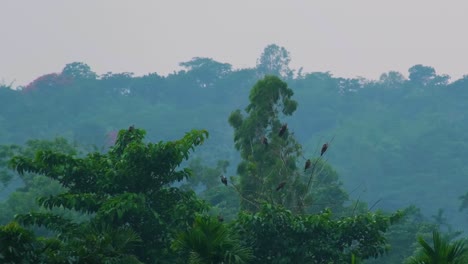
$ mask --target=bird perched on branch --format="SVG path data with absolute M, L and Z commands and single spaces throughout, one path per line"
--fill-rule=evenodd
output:
M 323 156 L 323 154 L 327 151 L 328 147 L 328 143 L 324 143 L 326 144 L 323 144 L 321 151 L 321 156 Z
M 306 171 L 309 167 L 310 169 L 311 163 L 310 159 L 306 159 L 308 160 L 306 161 L 304 171 Z
M 261 140 L 262 144 L 266 145 L 267 147 L 268 145 L 268 140 L 264 135 Z
M 280 138 L 281 137 L 285 134 L 285 133 L 287 129 L 287 124 L 286 124 L 282 125 L 282 126 L 278 134 Z
M 131 125 L 128 129 L 129 132 L 131 132 L 135 129 L 134 125 Z
M 277 186 L 276 191 L 278 191 L 282 189 L 286 184 L 285 180 L 284 182 L 282 182 Z
M 223 174 L 221 177 L 221 181 L 226 187 L 228 184 L 228 183 L 227 179 Z

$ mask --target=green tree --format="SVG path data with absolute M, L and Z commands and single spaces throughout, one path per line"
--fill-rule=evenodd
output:
M 58 263 L 72 262 L 83 263 L 98 263 L 143 264 L 134 254 L 134 249 L 142 244 L 139 235 L 129 227 L 120 227 L 116 228 L 105 224 L 100 223 L 99 225 L 94 224 L 87 226 L 86 225 L 72 236 L 69 236 L 67 241 L 55 244 L 55 248 L 50 249 L 44 254 L 46 259 L 50 262 L 54 261 Z
M 61 73 L 62 75 L 70 77 L 77 80 L 89 80 L 89 79 L 93 80 L 97 78 L 97 74 L 92 71 L 90 67 L 86 64 L 81 62 L 74 62 L 72 63 L 66 64 Z
M 448 81 L 451 78 L 447 75 L 437 75 L 435 70 L 433 67 L 425 66 L 420 64 L 412 66 L 408 71 L 409 71 L 409 80 L 413 83 L 423 86 L 433 85 L 434 86 L 439 86 L 443 85 L 443 86 L 447 85 Z
M 291 191 L 297 186 L 299 176 L 296 172 L 296 160 L 301 154 L 300 146 L 295 140 L 292 134 L 286 130 L 282 136 L 278 135 L 282 125 L 279 115 L 281 113 L 286 116 L 290 116 L 297 109 L 297 102 L 291 99 L 293 92 L 285 82 L 274 76 L 267 76 L 255 84 L 250 93 L 250 103 L 245 110 L 248 115 L 245 119 L 240 110 L 234 111 L 229 118 L 229 123 L 234 129 L 234 140 L 236 149 L 240 151 L 242 160 L 237 169 L 239 176 L 239 189 L 241 196 L 241 208 L 253 211 L 257 209 L 262 202 L 270 201 L 276 203 L 286 204 L 292 208 L 298 204 L 294 201 L 296 193 Z M 276 187 L 283 182 L 287 182 L 287 186 L 280 192 L 275 191 Z
M 421 248 L 418 253 L 407 261 L 408 264 L 462 264 L 467 263 L 468 259 L 468 250 L 466 247 L 466 242 L 462 240 L 455 241 L 451 243 L 448 239 L 443 237 L 438 231 L 434 230 L 433 233 L 432 240 L 433 246 L 429 245 L 430 244 L 421 237 L 418 237 L 418 242 Z
M 199 215 L 195 219 L 192 229 L 185 232 L 180 233 L 174 242 L 173 247 L 176 251 L 181 253 L 185 257 L 183 263 L 187 263 L 196 264 L 206 264 L 204 263 L 217 264 L 226 263 L 235 264 L 248 263 L 252 258 L 252 252 L 248 247 L 241 245 L 241 242 L 231 230 L 224 224 L 217 219 Z
M 19 264 L 40 263 L 40 260 L 38 252 L 41 248 L 41 246 L 32 232 L 23 228 L 16 222 L 12 222 L 4 226 L 0 226 L 0 262 L 6 264 Z
M 174 182 L 182 180 L 190 176 L 190 171 L 186 169 L 178 170 L 182 161 L 188 158 L 191 150 L 203 143 L 208 134 L 204 130 L 198 131 L 194 130 L 186 134 L 182 139 L 168 142 L 148 143 L 143 142 L 145 131 L 131 127 L 127 130 L 120 130 L 116 144 L 105 154 L 94 152 L 82 158 L 48 150 L 37 152 L 34 158 L 15 156 L 10 163 L 20 174 L 27 172 L 39 173 L 59 182 L 67 191 L 58 195 L 53 195 L 39 199 L 40 204 L 49 209 L 61 207 L 91 215 L 89 220 L 77 224 L 70 219 L 48 212 L 32 213 L 17 216 L 17 220 L 26 225 L 34 225 L 44 226 L 57 232 L 58 236 L 66 241 L 76 242 L 74 250 L 69 252 L 68 259 L 86 259 L 95 253 L 87 249 L 88 245 L 101 245 L 100 239 L 105 239 L 103 246 L 112 243 L 114 235 L 118 235 L 121 229 L 133 231 L 135 235 L 130 236 L 134 241 L 136 237 L 141 241 L 138 247 L 117 251 L 122 253 L 118 257 L 133 255 L 143 262 L 171 262 L 170 242 L 176 232 L 187 229 L 193 220 L 193 215 L 206 209 L 206 204 L 197 199 L 193 191 L 184 191 L 172 186 Z M 93 233 L 97 229 L 97 236 L 81 238 L 77 234 Z M 112 250 L 110 254 L 103 255 L 107 259 L 116 258 Z M 95 250 L 105 250 L 103 247 Z
M 339 207 L 347 200 L 347 195 L 342 188 L 335 171 L 323 161 L 321 157 L 315 159 L 311 158 L 309 166 L 305 169 L 306 159 L 302 155 L 302 148 L 281 118 L 291 116 L 297 107 L 297 102 L 292 99 L 293 92 L 285 82 L 274 76 L 267 76 L 263 79 L 258 81 L 251 90 L 249 98 L 250 102 L 246 109 L 246 118 L 238 109 L 229 116 L 229 123 L 234 129 L 234 140 L 236 149 L 240 151 L 242 160 L 238 166 L 239 184 L 232 184 L 241 194 L 241 208 L 251 211 L 257 211 L 262 203 L 282 204 L 295 212 L 316 212 L 328 206 Z
M 221 181 L 221 176 L 226 174 L 226 170 L 229 164 L 229 161 L 218 161 L 214 168 L 202 164 L 202 160 L 198 158 L 190 161 L 189 167 L 192 172 L 192 176 L 187 180 L 193 189 L 198 189 L 198 193 L 199 197 L 207 201 L 211 206 L 211 213 L 218 215 L 227 221 L 235 219 L 239 210 L 239 197 L 233 188 L 227 188 Z
M 312 168 L 306 176 L 310 177 L 307 181 L 307 185 L 310 190 L 309 192 L 310 202 L 306 207 L 306 211 L 309 213 L 318 213 L 327 208 L 331 209 L 334 214 L 341 215 L 348 213 L 353 214 L 350 210 L 350 208 L 345 208 L 344 203 L 349 200 L 349 194 L 344 190 L 342 182 L 339 179 L 338 173 L 328 164 L 322 158 L 311 159 Z
M 405 82 L 406 81 L 404 76 L 400 73 L 395 71 L 389 71 L 388 73 L 384 73 L 380 76 L 379 81 L 383 87 L 388 88 L 393 88 L 391 89 L 397 88 L 401 88 Z
M 334 218 L 329 210 L 314 215 L 298 215 L 282 207 L 269 204 L 264 204 L 259 212 L 255 213 L 241 212 L 238 218 L 234 223 L 234 228 L 243 240 L 243 245 L 252 247 L 255 263 L 349 263 L 353 254 L 360 259 L 374 258 L 383 254 L 388 248 L 384 234 L 390 225 L 402 217 L 400 212 L 390 216 L 385 216 L 380 213 L 367 213 L 349 217 Z
M 202 163 L 202 159 L 198 157 L 190 161 L 189 166 L 188 166 L 192 172 L 192 176 L 187 180 L 190 185 L 194 187 L 200 184 L 205 185 L 206 189 L 210 189 L 219 185 L 220 183 L 220 176 L 226 173 L 228 165 L 229 167 L 229 162 L 226 160 L 219 160 L 214 168 L 206 166 Z
M 191 61 L 185 62 L 178 64 L 183 67 L 188 71 L 190 75 L 194 77 L 196 83 L 202 88 L 212 87 L 216 81 L 224 77 L 230 73 L 232 68 L 231 64 L 217 62 L 210 58 L 206 58 L 195 57 Z
M 69 155 L 82 155 L 82 151 L 72 144 L 63 138 L 57 138 L 53 140 L 28 140 L 24 146 L 14 145 L 6 145 L 0 146 L 0 174 L 6 187 L 8 196 L 2 201 L 0 201 L 0 224 L 5 224 L 13 220 L 14 215 L 27 213 L 31 211 L 43 211 L 44 209 L 35 201 L 39 197 L 58 194 L 66 190 L 56 181 L 45 176 L 33 173 L 29 173 L 17 174 L 7 168 L 8 162 L 14 155 L 19 155 L 33 159 L 36 152 L 40 150 L 46 151 L 46 150 Z M 65 214 L 76 219 L 80 218 L 78 214 L 74 214 L 60 208 L 55 208 L 54 213 L 60 214 Z
M 8 169 L 8 163 L 11 158 L 16 155 L 24 156 L 29 158 L 33 158 L 37 151 L 41 150 L 44 151 L 54 151 L 54 152 L 72 155 L 76 155 L 81 154 L 81 150 L 78 150 L 76 145 L 71 144 L 67 139 L 63 138 L 56 138 L 53 140 L 28 140 L 23 146 L 15 145 L 16 144 L 8 145 L 4 145 L 0 146 L 0 182 L 6 185 L 16 176 L 22 181 L 24 185 L 24 189 L 30 188 L 30 182 L 38 175 L 26 174 L 18 175 Z
M 269 44 L 264 50 L 257 62 L 256 68 L 259 75 L 262 79 L 265 75 L 273 75 L 280 76 L 284 78 L 292 79 L 293 75 L 293 71 L 289 68 L 289 64 L 291 60 L 290 54 L 286 49 L 275 44 Z
M 428 221 L 422 214 L 420 209 L 414 206 L 410 206 L 402 210 L 403 216 L 400 220 L 389 228 L 385 235 L 390 246 L 389 251 L 384 255 L 374 260 L 369 260 L 365 263 L 372 264 L 383 264 L 404 263 L 405 259 L 406 259 L 413 255 L 417 248 L 417 243 L 415 242 L 420 235 L 425 237 L 431 234 L 433 230 L 437 228 L 437 225 Z

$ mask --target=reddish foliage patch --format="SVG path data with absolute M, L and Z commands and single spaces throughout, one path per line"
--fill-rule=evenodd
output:
M 23 90 L 24 92 L 28 92 L 33 90 L 37 90 L 44 89 L 52 87 L 64 87 L 72 84 L 73 83 L 73 79 L 68 76 L 65 76 L 61 74 L 54 73 L 50 73 L 37 78 L 32 82 L 26 86 L 25 86 Z

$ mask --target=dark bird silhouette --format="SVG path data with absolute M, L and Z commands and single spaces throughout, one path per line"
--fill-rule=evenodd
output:
M 221 177 L 221 181 L 226 187 L 228 184 L 228 183 L 227 179 L 223 174 Z
M 327 151 L 328 147 L 328 143 L 324 143 L 326 144 L 323 144 L 321 151 L 321 156 Z
M 224 217 L 222 215 L 218 215 L 218 217 L 217 217 L 219 222 L 223 222 L 224 221 Z
M 287 129 L 287 124 L 286 124 L 282 125 L 282 126 L 278 134 L 281 138 L 282 137 L 286 131 Z
M 267 146 L 268 146 L 268 139 L 264 136 L 263 136 L 261 141 L 262 143 L 263 144 Z
M 308 160 L 306 161 L 304 171 L 306 171 L 309 167 L 310 169 L 311 163 L 310 159 L 306 159 Z
M 278 191 L 282 189 L 286 184 L 285 180 L 284 182 L 282 182 L 277 186 L 276 191 Z

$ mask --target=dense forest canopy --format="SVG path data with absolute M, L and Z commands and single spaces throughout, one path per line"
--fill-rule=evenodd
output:
M 365 202 L 374 210 L 394 211 L 412 205 L 418 207 L 427 218 L 431 216 L 447 231 L 468 230 L 466 209 L 468 202 L 468 162 L 468 121 L 466 100 L 468 96 L 468 75 L 458 80 L 450 80 L 450 76 L 437 73 L 433 67 L 417 64 L 408 69 L 408 74 L 391 71 L 382 74 L 379 80 L 334 77 L 330 72 L 313 72 L 309 73 L 289 68 L 290 54 L 285 48 L 273 44 L 267 46 L 257 61 L 256 68 L 234 69 L 230 64 L 199 57 L 179 64 L 184 69 L 165 76 L 153 73 L 138 77 L 129 72 L 98 75 L 85 63 L 75 62 L 65 65 L 62 72 L 45 74 L 23 87 L 0 86 L 0 144 L 17 147 L 4 147 L 0 153 L 0 164 L 7 164 L 6 158 L 17 154 L 33 156 L 19 147 L 31 139 L 50 140 L 63 136 L 79 145 L 83 153 L 117 151 L 114 142 L 125 135 L 119 129 L 132 125 L 146 130 L 145 140 L 149 142 L 174 141 L 193 129 L 206 129 L 211 135 L 192 157 L 192 161 L 178 160 L 181 165 L 187 165 L 195 171 L 194 177 L 186 179 L 199 193 L 206 189 L 204 198 L 222 208 L 234 208 L 239 201 L 244 210 L 249 208 L 245 201 L 231 200 L 220 201 L 216 194 L 218 186 L 206 180 L 208 176 L 216 179 L 221 174 L 240 177 L 242 187 L 242 176 L 255 171 L 242 168 L 254 164 L 257 175 L 265 173 L 267 167 L 274 171 L 280 170 L 280 160 L 267 160 L 271 164 L 262 168 L 264 159 L 251 145 L 250 138 L 265 135 L 270 141 L 271 153 L 279 151 L 292 159 L 288 171 L 302 173 L 302 167 L 307 158 L 322 166 L 332 178 L 320 201 L 325 203 L 332 189 L 335 197 L 342 197 L 338 207 L 328 204 L 310 211 L 316 213 L 329 206 L 345 215 L 353 208 L 358 211 L 362 210 L 360 203 Z M 24 179 L 4 170 L 0 174 L 4 183 L 0 198 L 6 200 L 15 187 L 31 185 Z M 274 93 L 266 94 L 255 90 L 265 76 L 279 76 L 286 86 Z M 286 206 L 297 198 L 278 195 L 270 199 Z M 277 131 L 283 124 L 287 124 L 289 138 L 280 138 L 271 131 Z M 317 160 L 324 142 L 330 142 L 330 151 L 322 158 Z M 256 225 L 248 214 L 238 220 L 250 228 Z M 265 218 L 274 209 L 259 207 L 253 210 Z M 270 198 L 269 192 L 258 189 L 256 197 L 262 201 Z M 283 180 L 278 173 L 274 182 L 267 183 L 270 189 Z M 200 228 L 210 222 L 200 218 L 195 221 Z M 301 182 L 297 182 L 284 188 L 301 188 Z M 274 110 L 275 115 L 263 116 L 266 109 Z M 236 210 L 232 209 L 225 217 L 235 218 Z M 305 221 L 281 212 L 292 221 Z M 187 245 L 181 242 L 176 248 L 183 251 Z M 203 211 L 203 205 L 197 204 L 194 210 Z M 42 149 L 29 142 L 29 147 L 36 150 Z M 74 154 L 71 149 L 65 147 L 65 154 Z M 256 249 L 254 255 L 267 254 Z M 300 160 L 299 170 L 293 163 Z M 300 195 L 306 201 L 307 192 Z M 373 255 L 361 252 L 363 257 Z M 413 210 L 414 215 L 419 215 L 418 210 Z

